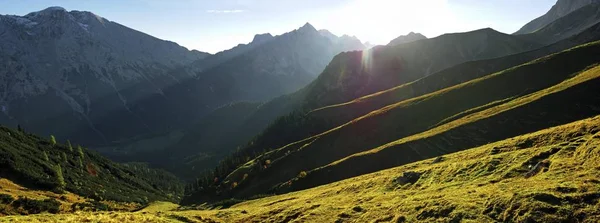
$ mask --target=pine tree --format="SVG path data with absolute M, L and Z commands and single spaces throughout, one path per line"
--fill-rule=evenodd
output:
M 50 141 L 52 146 L 56 145 L 57 141 L 56 143 L 56 139 L 54 135 L 51 135 L 50 137 Z
M 56 178 L 57 184 L 58 184 L 56 189 L 60 192 L 63 192 L 66 188 L 66 183 L 63 176 L 62 169 L 59 163 L 58 165 L 57 163 L 56 168 Z
M 83 163 L 82 158 L 80 155 L 78 158 L 80 168 L 84 169 L 83 168 Z
M 43 151 L 43 157 L 45 161 L 49 161 L 49 159 L 48 155 L 46 151 Z
M 71 143 L 70 140 L 67 140 L 67 146 L 69 151 L 72 152 L 73 152 L 73 148 Z
M 64 162 L 67 162 L 67 156 L 65 152 L 63 152 L 61 153 L 62 159 Z
M 80 157 L 83 158 L 84 156 L 83 148 L 79 145 L 78 146 L 78 152 Z

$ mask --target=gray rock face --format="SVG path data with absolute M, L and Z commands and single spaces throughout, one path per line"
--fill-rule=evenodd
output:
M 391 41 L 388 45 L 391 46 L 398 45 L 402 44 L 416 41 L 424 39 L 427 39 L 427 37 L 419 33 L 410 32 L 409 34 L 402 36 L 400 36 Z
M 566 15 L 580 8 L 590 4 L 596 3 L 600 3 L 600 0 L 558 0 L 556 4 L 544 15 L 530 22 L 520 29 L 514 34 L 525 34 L 532 33 L 542 28 L 551 23 L 557 19 Z
M 100 130 L 104 124 L 97 122 L 103 117 L 110 113 L 121 110 L 130 111 L 132 102 L 151 93 L 161 93 L 161 88 L 192 78 L 184 75 L 170 75 L 168 71 L 203 58 L 210 54 L 194 51 L 190 51 L 172 42 L 162 40 L 128 28 L 89 12 L 75 11 L 68 11 L 60 7 L 51 7 L 41 11 L 30 13 L 24 16 L 0 15 L 0 103 L 2 110 L 0 122 L 4 124 L 19 124 L 29 130 L 41 134 L 53 134 L 63 137 L 69 136 L 76 132 L 86 132 L 93 133 L 98 141 L 106 141 L 109 137 Z M 129 112 L 131 120 L 138 120 L 136 125 L 147 125 L 133 113 Z

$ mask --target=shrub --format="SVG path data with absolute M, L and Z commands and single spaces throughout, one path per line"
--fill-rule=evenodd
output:
M 20 198 L 16 200 L 11 204 L 16 208 L 21 208 L 24 210 L 29 214 L 36 214 L 41 213 L 46 211 L 52 213 L 58 213 L 60 209 L 60 202 L 59 202 L 54 199 L 48 198 L 50 199 L 40 200 L 35 200 L 23 197 L 18 197 Z
M 307 175 L 306 171 L 301 171 L 298 176 L 298 178 L 303 178 L 307 176 Z
M 14 199 L 11 195 L 5 194 L 0 194 L 0 203 L 3 204 L 9 204 L 14 201 Z
M 98 171 L 95 165 L 91 163 L 88 163 L 86 166 L 87 172 L 92 176 L 98 176 Z
M 218 202 L 213 203 L 211 206 L 211 207 L 216 208 L 228 208 L 236 204 L 243 202 L 244 200 L 233 198 L 230 199 L 222 200 Z
M 71 206 L 72 210 L 75 211 L 112 211 L 112 209 L 106 204 L 95 200 L 91 200 L 91 201 L 83 203 L 73 203 Z

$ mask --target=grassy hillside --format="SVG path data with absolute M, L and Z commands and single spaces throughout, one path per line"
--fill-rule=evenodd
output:
M 496 58 L 536 49 L 544 45 L 520 37 L 504 34 L 491 29 L 483 29 L 469 32 L 448 34 L 437 37 L 394 46 L 380 46 L 367 51 L 344 52 L 335 57 L 316 80 L 308 86 L 309 90 L 307 97 L 309 101 L 307 107 L 316 108 L 349 101 L 356 98 L 410 82 L 456 65 L 469 61 Z
M 47 140 L 25 132 L 21 130 L 14 130 L 0 126 L 0 177 L 9 179 L 28 188 L 53 191 L 58 193 L 71 192 L 80 196 L 97 200 L 107 200 L 125 202 L 135 202 L 144 203 L 155 200 L 178 200 L 183 191 L 183 185 L 172 175 L 161 170 L 151 169 L 143 165 L 131 164 L 124 165 L 115 163 L 93 152 L 79 146 L 60 143 L 60 139 Z
M 73 222 L 91 221 L 114 222 L 329 222 L 535 222 L 600 222 L 600 179 L 598 175 L 600 159 L 600 116 L 527 134 L 444 156 L 405 165 L 301 191 L 243 202 L 227 209 L 199 210 L 182 209 L 167 203 L 156 203 L 145 209 L 131 213 L 92 213 L 81 212 L 74 214 L 15 216 L 0 218 L 4 222 L 46 222 L 50 221 Z
M 423 95 L 509 68 L 549 54 L 555 53 L 581 44 L 600 39 L 600 24 L 596 24 L 583 32 L 570 38 L 540 49 L 499 58 L 467 62 L 441 71 L 413 82 L 369 95 L 344 103 L 324 107 L 310 111 L 310 103 L 300 103 L 300 100 L 310 101 L 314 98 L 304 98 L 311 88 L 309 87 L 286 97 L 286 100 L 275 100 L 268 103 L 272 107 L 278 108 L 280 104 L 286 104 L 287 112 L 294 109 L 299 109 L 291 114 L 281 113 L 282 117 L 271 116 L 272 124 L 266 127 L 269 119 L 263 119 L 262 125 L 258 124 L 250 125 L 256 127 L 251 131 L 244 131 L 248 133 L 258 133 L 261 129 L 265 129 L 239 151 L 227 157 L 227 161 L 219 165 L 234 168 L 243 163 L 247 157 L 254 158 L 258 154 L 281 147 L 291 142 L 297 141 L 323 132 L 388 105 Z M 278 114 L 264 109 L 259 114 Z M 220 172 L 229 172 L 234 169 L 228 169 Z M 238 160 L 243 162 L 234 162 Z
M 248 143 L 237 152 L 227 157 L 216 172 L 229 172 L 249 158 L 254 158 L 258 154 L 277 148 L 286 144 L 324 131 L 341 124 L 337 118 L 324 118 L 316 116 L 304 116 L 303 114 L 316 106 L 332 102 L 317 95 L 324 95 L 328 97 L 341 96 L 348 99 L 354 96 L 339 92 L 335 88 L 348 90 L 355 89 L 364 89 L 367 84 L 374 90 L 381 90 L 398 83 L 403 83 L 428 74 L 442 68 L 473 59 L 477 59 L 500 56 L 523 51 L 540 46 L 537 44 L 529 42 L 488 29 L 484 29 L 466 33 L 449 34 L 421 43 L 410 43 L 415 45 L 384 47 L 370 52 L 349 52 L 338 55 L 328 66 L 318 79 L 300 91 L 266 103 L 266 107 L 275 108 L 270 110 L 263 109 L 248 119 L 242 128 L 244 137 L 237 137 L 237 135 L 231 135 L 230 139 L 236 140 L 242 138 Z M 442 64 L 429 64 L 438 59 L 442 54 L 433 52 L 446 52 L 443 54 L 460 53 L 456 50 L 464 50 L 459 57 L 446 58 Z M 358 81 L 365 86 L 354 86 L 351 82 L 341 80 L 345 78 L 363 78 L 365 74 L 371 78 L 368 82 Z M 371 70 L 362 70 L 363 62 L 363 54 L 368 54 L 372 53 Z M 458 42 L 461 47 L 457 48 L 449 48 L 448 42 Z M 481 48 L 482 41 L 494 46 Z M 392 77 L 394 81 L 385 81 Z M 360 95 L 367 92 L 355 92 Z M 341 118 L 347 114 L 340 113 Z M 378 83 L 386 84 L 379 87 Z M 399 75 L 404 78 L 398 80 Z M 529 60 L 520 60 L 524 62 Z
M 327 176 L 309 177 L 313 174 L 322 173 L 318 171 L 310 171 L 355 153 L 359 153 L 436 127 L 449 122 L 466 117 L 471 114 L 517 102 L 528 95 L 537 93 L 540 97 L 548 94 L 548 89 L 560 89 L 561 95 L 555 100 L 546 98 L 532 108 L 524 106 L 514 109 L 513 116 L 526 123 L 540 122 L 537 115 L 529 110 L 544 112 L 551 106 L 572 105 L 592 105 L 598 100 L 593 93 L 593 88 L 584 88 L 588 85 L 592 85 L 597 71 L 581 72 L 600 61 L 600 43 L 595 42 L 540 59 L 523 65 L 426 95 L 397 103 L 375 111 L 331 130 L 288 145 L 267 153 L 243 165 L 229 175 L 212 189 L 193 195 L 186 200 L 220 199 L 224 196 L 245 197 L 263 193 L 272 193 L 275 187 L 295 177 L 304 170 L 308 172 L 308 179 L 316 179 L 291 189 L 304 188 L 369 172 L 420 160 L 428 157 L 479 145 L 483 142 L 493 141 L 517 135 L 518 131 L 510 131 L 514 126 L 486 129 L 494 134 L 468 138 L 465 143 L 457 143 L 452 147 L 431 146 L 414 154 L 394 156 L 382 155 L 361 164 L 354 162 L 350 164 L 330 167 L 336 171 Z M 540 117 L 554 121 L 547 125 L 516 126 L 531 131 L 573 121 L 599 112 L 593 107 L 582 106 L 579 110 L 560 110 L 571 116 L 566 116 L 548 111 L 549 115 Z M 581 80 L 583 90 L 573 91 L 560 88 Z M 572 94 L 589 94 L 585 97 L 580 97 L 582 101 L 572 100 L 562 102 L 563 98 L 569 98 Z M 455 140 L 444 138 L 438 144 L 446 146 Z M 462 130 L 476 136 L 477 132 Z M 428 141 L 426 137 L 420 137 L 423 141 Z M 581 74 L 570 80 L 574 74 Z M 494 117 L 494 113 L 485 117 Z
M 600 40 L 600 23 L 597 23 L 584 31 L 569 38 L 542 48 L 526 52 L 493 59 L 470 61 L 444 70 L 410 83 L 401 85 L 385 90 L 358 98 L 348 102 L 326 106 L 312 110 L 309 115 L 329 120 L 335 123 L 341 124 L 366 114 L 372 111 L 394 103 L 423 95 L 497 72 L 513 67 L 544 56 L 555 53 L 586 43 Z

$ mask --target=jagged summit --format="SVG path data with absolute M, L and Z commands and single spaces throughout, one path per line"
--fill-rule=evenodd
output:
M 307 22 L 307 23 L 298 29 L 298 31 L 304 32 L 305 31 L 311 31 L 318 32 L 315 27 L 311 24 Z

